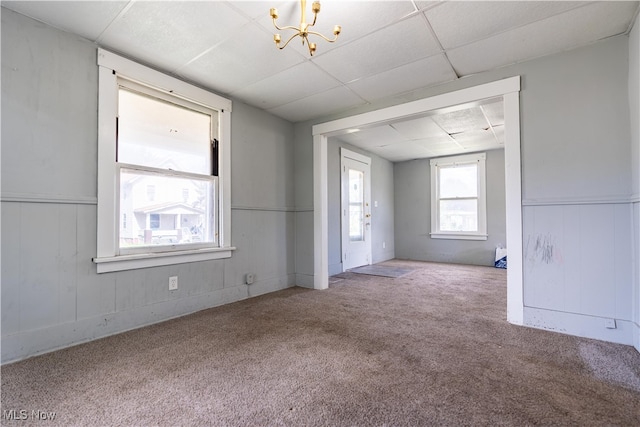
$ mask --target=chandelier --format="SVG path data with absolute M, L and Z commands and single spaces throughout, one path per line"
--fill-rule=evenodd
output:
M 332 43 L 336 41 L 341 31 L 341 25 L 335 25 L 333 30 L 334 38 L 330 39 L 318 32 L 309 30 L 316 24 L 317 15 L 320 11 L 320 1 L 314 1 L 312 5 L 313 19 L 313 23 L 306 23 L 306 0 L 301 0 L 301 17 L 299 27 L 290 26 L 280 27 L 277 25 L 276 21 L 278 17 L 278 12 L 276 8 L 270 8 L 270 14 L 275 28 L 281 31 L 286 30 L 292 30 L 297 31 L 281 46 L 281 38 L 280 34 L 274 34 L 274 41 L 277 48 L 281 50 L 287 46 L 291 40 L 298 36 L 302 38 L 302 44 L 307 44 L 311 57 L 316 50 L 316 43 L 309 42 L 308 36 L 311 35 L 319 36 L 328 42 Z

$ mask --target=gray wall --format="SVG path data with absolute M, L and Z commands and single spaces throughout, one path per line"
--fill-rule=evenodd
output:
M 2 363 L 6 362 L 256 295 L 291 286 L 295 281 L 295 230 L 293 146 L 293 127 L 290 123 L 235 101 L 232 116 L 232 244 L 238 248 L 230 259 L 103 274 L 98 275 L 91 259 L 96 255 L 97 83 L 96 46 L 76 36 L 57 30 L 2 8 L 2 225 L 1 307 Z M 179 290 L 168 292 L 168 276 L 179 276 Z M 257 281 L 249 287 L 243 284 L 246 272 L 255 272 Z
M 341 254 L 341 178 L 340 167 L 341 161 L 340 148 L 343 147 L 371 158 L 371 194 L 372 206 L 371 211 L 372 263 L 380 262 L 394 258 L 394 208 L 393 163 L 376 155 L 332 138 L 328 142 L 327 154 L 328 158 L 328 222 L 329 274 L 333 275 L 343 271 Z M 378 206 L 374 206 L 376 201 Z
M 634 245 L 633 258 L 634 262 L 633 287 L 633 320 L 635 324 L 634 345 L 640 352 L 640 24 L 637 17 L 634 27 L 630 35 L 629 46 L 629 100 L 630 108 L 632 153 L 631 160 L 633 176 L 632 181 L 632 196 L 634 209 L 633 216 L 634 232 L 633 230 Z
M 430 238 L 431 221 L 430 164 L 428 159 L 414 160 L 395 164 L 394 184 L 395 182 L 395 245 L 397 258 L 439 262 L 493 266 L 496 246 L 506 247 L 506 226 L 504 149 L 487 151 L 486 168 L 487 206 L 487 232 L 488 236 L 487 241 L 434 239 Z
M 295 125 L 296 150 L 295 163 L 297 180 L 296 194 L 312 194 L 313 165 L 311 127 L 315 124 L 449 92 L 517 75 L 521 76 L 520 106 L 523 212 L 525 323 L 532 326 L 614 341 L 629 343 L 633 293 L 633 230 L 632 175 L 629 97 L 629 37 L 623 35 L 607 39 L 588 46 L 474 75 L 450 83 L 428 88 L 346 112 Z M 297 248 L 298 253 L 313 253 L 313 229 L 303 229 L 296 223 L 296 238 L 305 248 Z M 618 328 L 612 331 L 605 328 L 602 317 L 617 319 Z M 309 266 L 309 260 L 298 257 L 297 265 Z M 554 258 L 544 257 L 549 250 L 558 256 Z M 304 222 L 312 224 L 307 215 Z

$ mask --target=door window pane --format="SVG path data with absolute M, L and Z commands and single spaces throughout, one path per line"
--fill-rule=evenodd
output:
M 361 171 L 349 169 L 349 189 L 348 193 L 349 201 L 349 235 L 351 241 L 364 241 L 364 173 Z

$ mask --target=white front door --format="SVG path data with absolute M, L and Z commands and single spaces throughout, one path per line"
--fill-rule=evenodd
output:
M 360 266 L 371 264 L 371 213 L 370 158 L 341 147 L 341 190 L 342 200 L 341 204 L 342 232 L 342 253 L 343 271 Z

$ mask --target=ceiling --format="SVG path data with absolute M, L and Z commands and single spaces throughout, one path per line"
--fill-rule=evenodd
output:
M 343 26 L 338 41 L 332 44 L 319 40 L 316 54 L 310 58 L 307 48 L 296 40 L 280 52 L 273 44 L 273 33 L 278 32 L 287 40 L 287 32 L 275 31 L 269 15 L 269 8 L 278 7 L 280 25 L 298 25 L 300 17 L 299 1 L 265 0 L 258 1 L 1 1 L 3 6 L 63 30 L 77 34 L 107 49 L 127 56 L 221 94 L 260 108 L 294 123 L 343 112 L 465 76 L 581 46 L 629 31 L 639 10 L 639 2 L 497 1 L 370 1 L 323 0 L 315 29 L 330 37 L 334 24 Z M 467 151 L 498 148 L 503 144 L 501 103 L 494 100 L 485 105 L 346 135 L 342 139 L 394 161 L 448 154 L 446 147 L 463 148 Z

